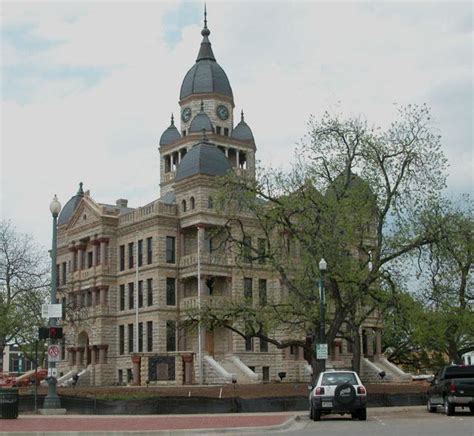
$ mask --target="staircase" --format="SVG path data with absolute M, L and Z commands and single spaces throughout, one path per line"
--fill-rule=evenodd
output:
M 258 375 L 251 370 L 236 356 L 230 356 L 220 361 L 219 364 L 229 373 L 236 379 L 237 383 L 242 384 L 247 384 L 258 383 Z
M 364 383 L 379 383 L 383 382 L 394 383 L 406 383 L 411 382 L 412 376 L 406 373 L 383 357 L 375 362 L 373 362 L 366 358 L 362 358 L 361 373 L 361 378 Z M 379 374 L 384 371 L 386 376 L 382 379 Z

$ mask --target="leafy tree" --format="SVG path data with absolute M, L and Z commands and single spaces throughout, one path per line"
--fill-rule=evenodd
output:
M 354 343 L 354 367 L 359 370 L 359 328 L 367 317 L 376 314 L 382 299 L 381 289 L 392 286 L 391 271 L 398 259 L 415 249 L 435 241 L 439 230 L 430 226 L 416 227 L 414 218 L 430 199 L 437 196 L 444 184 L 445 159 L 441 151 L 440 138 L 432 132 L 428 107 L 408 106 L 399 110 L 399 118 L 385 131 L 370 127 L 366 122 L 356 118 L 343 119 L 340 115 L 325 114 L 321 120 L 310 119 L 309 133 L 298 151 L 298 157 L 291 171 L 263 170 L 256 180 L 232 174 L 223 181 L 218 201 L 227 220 L 224 230 L 226 244 L 234 251 L 244 270 L 264 262 L 277 272 L 284 292 L 260 306 L 247 300 L 233 301 L 217 309 L 207 307 L 200 311 L 199 319 L 210 327 L 224 326 L 246 338 L 257 337 L 280 348 L 296 345 L 304 348 L 306 357 L 313 367 L 313 375 L 319 373 L 322 363 L 315 358 L 314 346 L 320 321 L 317 285 L 320 279 L 318 264 L 322 256 L 327 260 L 328 268 L 325 279 L 327 287 L 327 316 L 325 324 L 325 338 L 330 345 L 338 336 L 346 338 Z
M 43 324 L 43 320 L 41 316 L 41 306 L 47 299 L 50 278 L 48 261 L 44 251 L 36 246 L 30 236 L 17 233 L 10 222 L 1 221 L 0 226 L 0 356 L 8 343 L 31 343 L 37 338 L 37 327 Z

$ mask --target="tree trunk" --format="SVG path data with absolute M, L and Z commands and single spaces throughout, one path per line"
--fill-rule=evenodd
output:
M 458 350 L 455 342 L 453 341 L 448 340 L 448 354 L 450 361 L 450 363 L 458 364 L 462 364 L 462 359 Z
M 358 327 L 354 326 L 353 329 L 352 333 L 353 343 L 353 360 L 352 358 L 353 370 L 356 371 L 360 376 L 361 368 L 361 344 L 360 337 L 358 329 Z

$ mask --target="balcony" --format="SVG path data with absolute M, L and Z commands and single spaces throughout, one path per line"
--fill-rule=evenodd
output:
M 105 274 L 109 274 L 109 266 L 107 265 L 100 265 L 86 269 L 80 270 L 81 271 L 76 271 L 72 273 L 72 280 L 75 281 L 83 281 Z
M 227 276 L 231 274 L 232 259 L 228 255 L 221 253 L 209 254 L 211 253 L 201 253 L 201 269 L 203 274 Z M 179 259 L 179 268 L 181 268 L 182 277 L 188 277 L 195 276 L 197 272 L 197 267 L 198 259 L 197 252 L 189 255 L 183 256 Z
M 201 296 L 201 307 L 207 307 L 215 309 L 224 307 L 229 300 L 229 296 L 211 296 L 207 295 L 205 296 Z M 180 310 L 184 311 L 189 310 L 195 310 L 199 308 L 199 300 L 198 296 L 193 296 L 181 299 L 179 304 Z

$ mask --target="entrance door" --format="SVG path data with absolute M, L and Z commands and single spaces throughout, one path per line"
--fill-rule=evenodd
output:
M 205 349 L 212 357 L 214 354 L 214 332 L 212 331 L 206 331 L 206 343 Z

